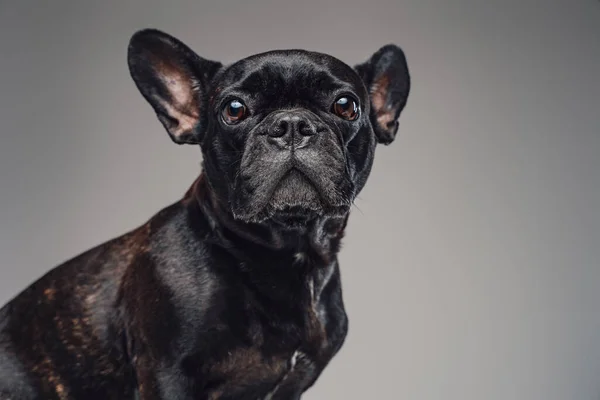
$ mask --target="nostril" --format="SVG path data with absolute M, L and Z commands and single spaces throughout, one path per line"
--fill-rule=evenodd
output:
M 270 129 L 269 134 L 272 137 L 281 137 L 285 135 L 288 129 L 288 122 L 284 120 L 281 120 Z
M 298 123 L 297 127 L 298 131 L 301 135 L 308 136 L 314 135 L 315 131 L 313 127 L 305 121 L 301 119 Z

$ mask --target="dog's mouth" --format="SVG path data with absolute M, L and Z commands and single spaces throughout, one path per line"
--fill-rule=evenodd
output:
M 249 209 L 245 212 L 234 212 L 234 217 L 251 222 L 262 222 L 268 220 L 289 227 L 304 227 L 308 221 L 320 216 L 343 216 L 349 211 L 349 204 L 333 205 L 324 199 L 318 185 L 308 176 L 298 168 L 292 167 L 279 178 L 273 185 L 271 190 L 261 193 L 265 206 Z
M 324 208 L 322 200 L 318 190 L 308 177 L 296 168 L 293 168 L 284 175 L 275 188 L 267 205 L 265 210 L 272 220 L 286 226 L 301 226 L 305 224 L 313 217 L 322 213 Z
M 323 205 L 322 199 L 317 189 L 310 179 L 297 168 L 291 168 L 281 179 L 273 191 L 268 204 L 276 210 L 287 213 L 294 213 L 302 209 L 317 210 L 321 209 Z

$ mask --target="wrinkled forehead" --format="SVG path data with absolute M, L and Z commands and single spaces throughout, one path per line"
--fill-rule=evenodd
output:
M 314 96 L 320 93 L 351 92 L 362 100 L 366 99 L 366 91 L 360 78 L 350 66 L 331 56 L 324 54 L 299 50 L 280 50 L 260 54 L 244 59 L 233 64 L 225 70 L 221 78 L 221 83 L 243 92 L 251 93 L 296 95 L 302 97 L 309 94 Z

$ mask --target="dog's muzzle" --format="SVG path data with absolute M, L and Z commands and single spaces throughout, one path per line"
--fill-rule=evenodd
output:
M 273 111 L 251 133 L 245 148 L 232 201 L 234 214 L 242 219 L 263 220 L 279 213 L 323 214 L 339 213 L 339 209 L 346 209 L 350 203 L 353 190 L 352 184 L 347 176 L 345 154 L 338 135 L 315 114 L 306 109 L 297 109 Z

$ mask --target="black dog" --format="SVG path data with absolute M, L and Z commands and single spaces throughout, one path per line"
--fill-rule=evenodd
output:
M 377 143 L 390 144 L 394 139 L 411 84 L 404 54 L 394 45 L 384 46 L 366 62 L 353 68 L 329 55 L 299 50 L 275 51 L 255 55 L 228 66 L 203 59 L 173 37 L 156 30 L 141 30 L 130 39 L 128 57 L 131 76 L 174 142 L 201 145 L 204 169 L 182 200 L 160 211 L 141 227 L 87 251 L 48 272 L 0 310 L 0 399 L 298 399 L 314 382 L 345 341 L 348 323 L 342 300 L 337 254 L 352 203 L 367 181 Z

